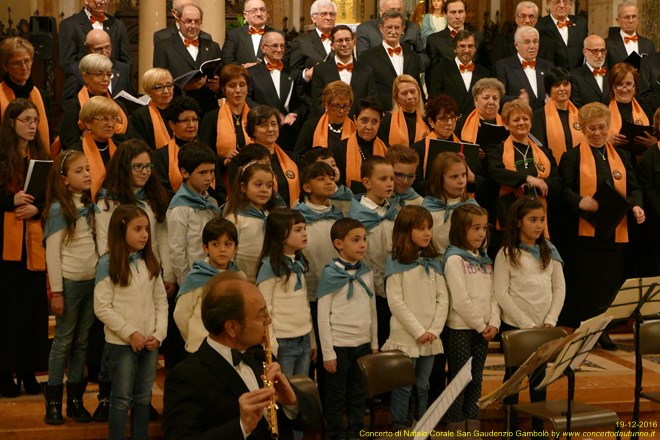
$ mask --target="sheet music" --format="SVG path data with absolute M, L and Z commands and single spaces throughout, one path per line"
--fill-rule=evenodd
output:
M 583 322 L 578 331 L 584 327 L 587 335 L 585 340 L 580 349 L 578 354 L 570 364 L 570 368 L 574 371 L 578 369 L 586 359 L 589 353 L 595 345 L 598 339 L 607 326 L 612 320 L 612 316 L 606 316 L 600 315 L 587 321 Z
M 647 300 L 648 301 L 660 291 L 660 277 L 652 277 L 648 278 L 634 278 L 626 280 L 620 288 L 615 298 L 607 311 L 608 315 L 612 315 L 614 320 L 626 319 L 633 315 L 639 305 L 642 295 L 646 295 L 648 289 L 654 287 Z M 650 307 L 652 308 L 643 307 L 642 315 L 645 316 L 656 314 L 660 311 L 660 307 Z
M 435 428 L 446 412 L 454 401 L 472 379 L 471 370 L 472 357 L 471 356 L 463 367 L 443 392 L 427 410 L 416 425 L 414 431 L 418 434 L 413 438 L 416 440 L 425 440 Z

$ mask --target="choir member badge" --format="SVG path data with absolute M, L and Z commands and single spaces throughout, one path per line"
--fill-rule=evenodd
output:
M 285 173 L 285 176 L 289 179 L 291 180 L 295 178 L 295 173 L 293 171 L 289 170 L 288 169 Z
M 535 165 L 537 169 L 541 172 L 543 172 L 545 171 L 545 167 L 542 163 L 538 162 L 536 162 Z
M 581 128 L 580 124 L 576 122 L 576 123 L 573 124 L 573 128 L 578 131 L 582 130 L 581 129 Z
M 621 172 L 617 170 L 614 170 L 612 173 L 614 179 L 618 180 L 622 179 L 623 176 Z

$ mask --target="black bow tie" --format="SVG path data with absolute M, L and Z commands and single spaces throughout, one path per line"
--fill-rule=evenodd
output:
M 248 351 L 244 352 L 241 352 L 237 349 L 233 349 L 232 347 L 231 351 L 233 367 L 239 365 L 241 361 L 246 362 L 247 360 L 252 358 L 253 357 L 248 354 L 249 352 Z
M 343 265 L 345 270 L 357 270 L 361 267 L 361 263 L 359 260 L 357 263 L 353 264 L 346 262 L 340 259 L 339 258 L 339 262 Z

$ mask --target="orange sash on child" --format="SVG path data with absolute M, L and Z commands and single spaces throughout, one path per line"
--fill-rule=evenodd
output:
M 165 124 L 159 110 L 152 99 L 148 106 L 150 117 L 152 122 L 155 142 L 155 145 L 152 146 L 154 149 L 162 147 L 170 142 L 170 137 Z
M 480 124 L 480 117 L 476 109 L 474 109 L 467 118 L 465 123 L 462 129 L 461 135 L 461 139 L 466 142 L 471 143 L 476 143 L 479 128 Z M 503 121 L 500 115 L 498 113 L 496 116 L 496 124 L 502 126 L 504 125 Z
M 401 144 L 406 146 L 410 146 L 408 134 L 408 128 L 403 110 L 400 108 L 392 113 L 388 140 L 390 146 L 397 144 Z M 414 142 L 418 142 L 428 135 L 430 131 L 420 114 L 416 111 L 415 133 Z
M 37 87 L 33 87 L 29 95 L 28 100 L 36 106 L 40 121 L 38 125 L 38 134 L 43 147 L 47 149 L 50 145 L 49 130 L 47 115 L 42 97 Z M 13 90 L 3 82 L 0 85 L 0 121 L 3 117 L 6 109 L 10 102 L 16 98 Z
M 229 105 L 225 103 L 220 108 L 218 114 L 217 123 L 216 150 L 219 157 L 226 157 L 237 148 L 237 143 L 234 119 Z M 250 109 L 248 105 L 244 104 L 241 116 L 243 134 L 246 141 L 250 138 L 246 132 L 247 116 Z
M 118 111 L 118 115 L 121 119 L 121 122 L 116 124 L 115 129 L 115 133 L 120 134 L 125 134 L 127 130 L 128 126 L 128 119 L 125 114 L 121 107 L 113 100 L 117 107 Z M 83 87 L 78 94 L 78 98 L 81 109 L 86 102 L 90 99 L 89 92 L 87 87 Z M 78 121 L 82 131 L 84 129 L 84 125 L 82 125 L 82 121 Z M 104 96 L 112 100 L 111 94 L 107 93 Z
M 83 135 L 82 140 L 82 144 L 83 152 L 88 161 L 90 169 L 90 173 L 92 180 L 91 190 L 94 200 L 96 200 L 96 195 L 104 181 L 106 174 L 105 164 L 104 163 L 100 152 L 90 132 L 86 130 Z M 112 157 L 116 151 L 116 147 L 111 139 L 108 140 L 108 145 L 110 157 Z
M 319 146 L 328 148 L 328 134 L 329 118 L 327 112 L 320 118 L 315 129 L 313 137 L 313 143 L 309 148 Z M 341 136 L 341 140 L 347 139 L 350 136 L 357 130 L 353 121 L 346 117 L 343 123 Z
M 357 138 L 357 134 L 353 134 L 348 139 L 346 153 L 346 177 L 345 175 L 346 186 L 350 188 L 351 181 L 361 181 L 361 171 L 362 157 L 360 153 Z M 387 147 L 380 138 L 376 137 L 373 144 L 373 155 L 378 156 L 382 156 L 384 157 L 387 151 Z
M 563 125 L 554 101 L 550 100 L 545 105 L 544 110 L 546 121 L 546 129 L 548 145 L 552 152 L 557 164 L 559 164 L 562 155 L 570 148 L 572 148 L 580 143 L 583 137 L 582 133 L 575 127 L 578 122 L 578 110 L 569 100 L 568 104 L 569 124 L 572 141 L 572 145 L 568 146 L 566 144 L 564 133 Z

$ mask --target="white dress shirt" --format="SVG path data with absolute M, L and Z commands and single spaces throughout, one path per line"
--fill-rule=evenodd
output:
M 195 61 L 197 57 L 199 52 L 199 47 L 192 44 L 190 44 L 190 45 L 186 47 L 186 49 L 190 54 L 192 57 Z M 179 31 L 179 35 L 185 47 L 185 39 L 186 39 Z M 198 40 L 198 38 L 195 39 Z
M 103 22 L 97 21 L 93 23 L 92 24 L 92 28 L 95 29 L 100 30 L 104 30 Z M 89 20 L 90 18 L 91 20 L 91 15 L 89 11 L 85 8 L 84 10 Z
M 459 57 L 455 57 L 455 61 L 458 68 L 461 76 L 465 85 L 467 91 L 469 91 L 473 73 L 472 71 L 466 69 L 464 72 L 460 73 L 460 68 L 463 63 L 457 58 Z
M 256 56 L 257 56 L 260 44 L 261 44 L 262 35 L 258 33 L 254 33 L 256 34 L 250 35 L 255 55 Z
M 340 80 L 344 82 L 349 85 L 351 84 L 352 74 L 353 73 L 345 69 L 338 72 L 340 77 Z M 348 62 L 344 63 L 341 62 L 337 56 L 335 56 L 335 63 L 349 64 L 354 63 L 354 61 L 352 57 L 351 58 Z
M 569 31 L 567 26 L 560 28 L 557 25 L 558 21 L 555 17 L 551 15 L 551 19 L 552 19 L 555 25 L 565 44 L 568 45 Z M 566 21 L 570 20 L 567 16 Z
M 523 68 L 523 71 L 527 78 L 530 84 L 532 89 L 535 96 L 536 97 L 538 97 L 537 81 L 536 72 L 535 68 L 527 67 L 528 68 Z M 526 60 L 524 60 L 518 53 L 518 57 L 521 63 Z
M 403 47 L 399 55 L 394 54 L 391 56 L 389 56 L 388 48 L 395 49 L 395 47 L 392 47 L 383 40 L 382 44 L 385 49 L 396 72 L 398 76 L 403 74 L 403 67 L 404 63 L 403 52 Z
M 620 35 L 624 44 L 625 50 L 626 48 L 627 55 L 629 55 L 634 51 L 640 54 L 638 42 L 630 41 L 626 44 L 625 41 L 625 37 L 629 38 L 638 35 L 634 32 L 633 35 L 629 35 L 624 32 L 625 31 L 620 30 Z
M 604 77 L 600 75 L 597 75 L 594 77 L 596 81 L 601 92 L 603 92 L 603 87 Z M 593 75 L 594 68 L 588 63 L 586 63 L 589 69 L 592 73 Z
M 272 80 L 278 96 L 279 97 L 281 98 L 280 91 L 280 83 L 281 71 L 277 69 L 273 69 L 270 73 Z M 269 61 L 265 56 L 264 59 L 264 63 L 268 63 Z

